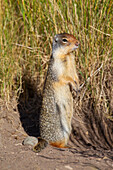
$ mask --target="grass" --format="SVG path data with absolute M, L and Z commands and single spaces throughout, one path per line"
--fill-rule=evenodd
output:
M 34 1 L 26 0 L 5 0 L 1 1 L 0 12 L 0 62 L 1 60 L 0 69 L 0 97 L 9 102 L 12 97 L 16 95 L 17 99 L 19 95 L 22 91 L 23 76 L 26 75 L 31 79 L 37 81 L 39 78 L 41 85 L 44 80 L 44 76 L 47 69 L 47 64 L 50 56 L 51 50 L 52 37 L 57 33 L 66 32 L 76 35 L 80 42 L 80 48 L 77 50 L 75 59 L 78 73 L 80 80 L 80 84 L 87 82 L 84 86 L 85 91 L 81 95 L 79 103 L 83 104 L 90 99 L 93 101 L 95 111 L 96 110 L 101 110 L 108 118 L 113 118 L 113 109 L 112 105 L 113 99 L 113 84 L 112 80 L 113 70 L 113 4 L 112 0 L 105 0 L 101 1 L 97 0 L 66 0 L 65 2 L 62 0 L 54 1 L 56 0 L 43 0 L 39 1 L 33 0 Z M 102 65 L 102 67 L 96 75 L 94 75 L 95 71 Z M 87 81 L 87 78 L 90 77 L 90 81 Z

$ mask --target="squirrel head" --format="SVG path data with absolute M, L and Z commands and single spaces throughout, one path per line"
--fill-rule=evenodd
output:
M 60 33 L 62 34 L 56 34 L 54 38 L 53 39 L 53 45 L 52 52 L 53 54 L 57 52 L 58 52 L 62 55 L 64 55 L 68 54 L 77 49 L 79 45 L 79 41 L 77 40 L 76 39 L 73 35 L 65 33 Z

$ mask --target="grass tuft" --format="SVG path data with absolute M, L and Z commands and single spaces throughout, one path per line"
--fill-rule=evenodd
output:
M 112 0 L 106 0 L 102 1 L 94 0 L 79 0 L 81 1 L 73 0 L 69 0 L 64 2 L 63 0 L 56 1 L 52 0 L 43 0 L 39 1 L 33 0 L 34 1 L 26 0 L 2 0 L 0 8 L 0 62 L 1 60 L 0 69 L 0 97 L 5 100 L 10 101 L 11 97 L 14 96 L 18 97 L 19 94 L 22 90 L 23 76 L 27 74 L 35 81 L 40 80 L 40 84 L 42 84 L 44 80 L 45 73 L 47 69 L 47 65 L 51 51 L 52 38 L 56 33 L 67 32 L 75 35 L 80 42 L 80 47 L 76 54 L 75 60 L 80 80 L 80 85 L 86 81 L 84 94 L 81 92 L 80 103 L 85 103 L 88 99 L 93 99 L 94 105 L 94 109 L 96 110 L 100 109 L 106 116 L 112 119 L 113 117 L 113 109 L 112 105 L 113 101 L 113 80 L 113 33 L 113 4 Z M 99 69 L 102 64 L 102 67 L 98 73 L 94 75 L 95 71 Z M 90 81 L 87 81 L 88 77 L 90 77 Z

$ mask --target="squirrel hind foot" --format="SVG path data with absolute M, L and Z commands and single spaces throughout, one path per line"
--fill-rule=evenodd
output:
M 69 148 L 66 143 L 65 140 L 65 139 L 61 141 L 51 142 L 49 144 L 55 147 L 60 148 Z
M 38 153 L 45 148 L 48 144 L 49 143 L 45 140 L 41 138 L 38 138 L 38 143 L 33 147 L 33 151 L 37 153 Z

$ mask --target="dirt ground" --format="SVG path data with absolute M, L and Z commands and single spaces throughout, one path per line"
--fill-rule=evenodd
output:
M 23 146 L 22 143 L 23 139 L 29 134 L 25 132 L 25 128 L 22 127 L 22 123 L 20 118 L 20 114 L 18 110 L 14 104 L 13 109 L 0 106 L 0 170 L 54 170 L 86 170 L 109 170 L 113 169 L 113 151 L 111 150 L 97 149 L 90 147 L 85 148 L 85 150 L 79 150 L 76 145 L 73 144 L 74 147 L 75 145 L 75 149 L 59 149 L 49 146 L 43 150 L 43 151 L 38 154 L 33 152 L 31 146 Z M 30 128 L 32 129 L 32 124 Z M 72 144 L 72 141 L 69 142 Z

